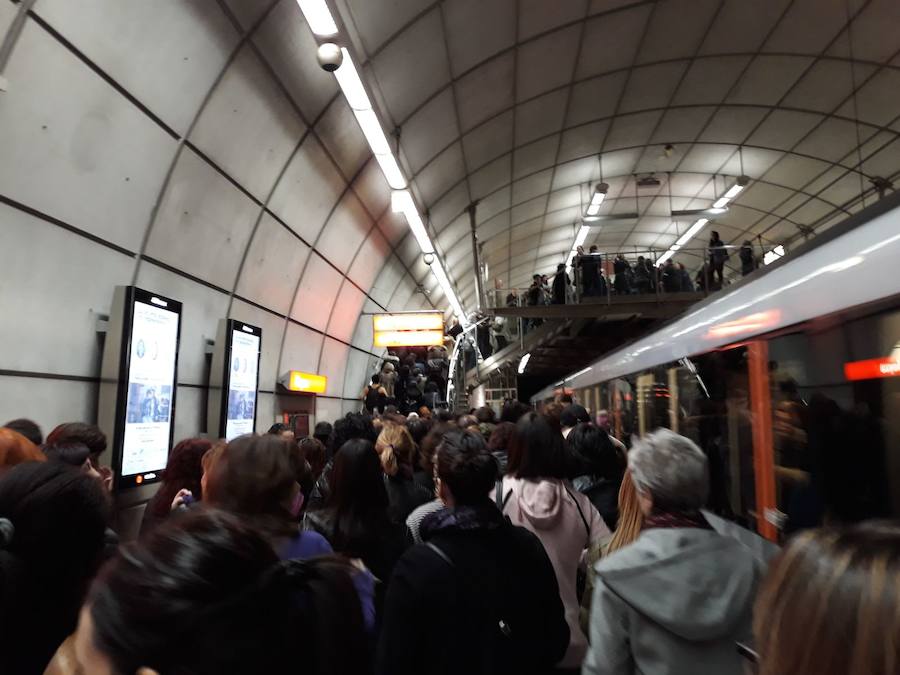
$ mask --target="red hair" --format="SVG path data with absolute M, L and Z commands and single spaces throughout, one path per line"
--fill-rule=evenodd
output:
M 24 436 L 15 431 L 5 428 L 0 428 L 0 472 L 24 462 L 35 461 L 47 461 L 44 453 L 33 443 Z

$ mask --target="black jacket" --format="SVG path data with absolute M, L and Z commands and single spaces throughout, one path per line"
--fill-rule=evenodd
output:
M 489 501 L 482 506 L 444 509 L 428 516 L 420 528 L 425 542 L 408 550 L 397 564 L 387 595 L 376 663 L 377 675 L 535 675 L 547 673 L 565 654 L 570 637 L 553 567 L 540 541 L 530 531 L 511 525 Z
M 572 481 L 574 489 L 587 496 L 602 517 L 608 528 L 612 531 L 616 529 L 618 518 L 618 494 L 621 481 L 616 482 L 608 479 L 595 477 L 590 475 L 584 475 L 576 478 Z
M 387 491 L 389 502 L 388 516 L 391 521 L 396 524 L 404 525 L 406 518 L 415 508 L 434 499 L 434 492 L 429 490 L 419 482 L 414 481 L 413 477 L 401 476 L 402 470 L 395 476 L 385 476 L 385 486 Z

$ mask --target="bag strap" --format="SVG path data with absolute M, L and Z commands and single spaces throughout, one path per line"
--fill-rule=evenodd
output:
M 430 549 L 444 561 L 451 569 L 456 567 L 451 558 L 439 547 L 435 544 L 431 542 L 425 542 L 425 545 Z
M 502 479 L 496 481 L 495 490 L 495 502 L 502 514 L 511 496 L 513 491 L 511 490 L 504 496 L 502 492 L 503 488 Z
M 590 548 L 590 533 L 591 531 L 590 526 L 578 501 L 568 487 L 563 483 L 564 488 L 575 504 L 586 530 L 587 542 L 586 548 Z

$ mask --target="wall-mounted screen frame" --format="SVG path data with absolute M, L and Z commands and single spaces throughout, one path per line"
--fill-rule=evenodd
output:
M 127 489 L 159 481 L 167 462 L 173 439 L 177 391 L 178 358 L 181 333 L 182 303 L 164 296 L 132 286 L 116 288 L 104 356 L 99 416 L 103 429 L 112 430 L 112 461 L 116 490 Z
M 210 393 L 208 407 L 208 433 L 229 440 L 254 431 L 258 396 L 262 338 L 262 329 L 235 319 L 222 319 L 219 324 L 210 375 Z

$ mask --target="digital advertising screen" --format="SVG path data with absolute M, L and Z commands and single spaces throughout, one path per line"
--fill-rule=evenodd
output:
M 224 437 L 228 440 L 254 431 L 255 423 L 261 338 L 261 329 L 236 321 L 229 321 L 228 331 L 229 353 L 226 362 L 227 372 L 224 381 L 227 393 Z
M 117 471 L 119 485 L 126 487 L 159 480 L 159 474 L 166 466 L 172 439 L 181 307 L 180 303 L 133 287 L 130 299 L 130 324 L 126 323 L 125 357 L 127 362 L 126 397 L 124 409 L 124 430 L 121 436 L 120 462 Z

